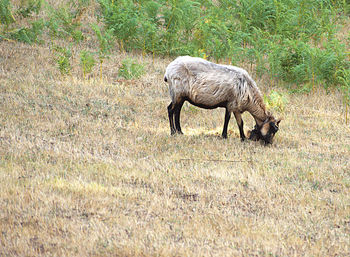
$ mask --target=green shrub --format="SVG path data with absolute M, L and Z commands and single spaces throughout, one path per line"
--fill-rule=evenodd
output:
M 137 38 L 138 36 L 137 31 L 139 22 L 138 18 L 139 14 L 138 10 L 134 4 L 131 0 L 112 1 L 108 0 L 100 0 L 100 3 L 104 20 L 106 25 L 108 29 L 112 29 L 115 31 L 116 35 L 120 42 L 122 48 L 131 49 L 131 46 L 137 47 Z
M 80 64 L 82 68 L 83 72 L 83 76 L 85 80 L 86 74 L 87 74 L 91 72 L 93 67 L 94 67 L 95 63 L 96 62 L 94 57 L 92 53 L 88 52 L 89 51 L 82 50 L 80 53 Z
M 54 58 L 62 75 L 65 75 L 70 74 L 71 70 L 71 59 L 72 55 L 71 50 L 64 47 L 56 46 L 53 47 L 54 54 Z
M 134 60 L 130 58 L 123 59 L 121 67 L 119 68 L 118 75 L 125 78 L 126 79 L 140 78 L 144 73 L 144 67 L 143 65 L 138 63 Z
M 44 26 L 45 28 L 44 21 L 42 19 L 35 21 L 31 22 L 31 27 L 28 28 L 24 27 L 17 29 L 13 30 L 5 35 L 9 38 L 22 42 L 30 44 L 37 43 L 42 43 L 42 41 L 40 38 L 43 32 Z
M 114 29 L 109 29 L 102 31 L 98 25 L 96 24 L 91 24 L 91 27 L 95 33 L 99 43 L 99 49 L 98 53 L 100 64 L 100 77 L 102 80 L 102 65 L 104 61 L 105 58 L 109 55 L 112 48 L 114 44 L 113 41 L 114 41 L 114 37 L 113 35 Z
M 22 17 L 25 18 L 30 17 L 32 13 L 38 14 L 42 6 L 42 0 L 29 0 L 28 2 L 27 0 L 25 4 L 22 3 L 21 7 L 17 10 L 17 14 Z
M 308 90 L 317 86 L 340 88 L 341 72 L 349 68 L 348 45 L 343 44 L 335 36 L 338 30 L 337 24 L 348 18 L 349 6 L 346 0 L 286 0 L 243 0 L 239 1 L 223 0 L 214 1 L 178 0 L 98 0 L 100 7 L 96 12 L 96 19 L 104 23 L 101 27 L 95 24 L 90 25 L 99 43 L 98 56 L 100 64 L 100 77 L 102 77 L 102 63 L 109 54 L 114 43 L 118 43 L 122 51 L 142 51 L 142 55 L 147 53 L 172 56 L 185 55 L 198 56 L 219 62 L 228 62 L 238 66 L 250 66 L 250 71 L 255 71 L 258 76 L 268 74 L 272 82 L 278 84 L 282 81 L 296 89 L 297 92 Z M 88 0 L 68 1 L 56 8 L 42 0 L 25 0 L 16 11 L 9 0 L 0 0 L 0 20 L 3 25 L 0 37 L 9 40 L 15 40 L 31 44 L 41 42 L 42 34 L 48 31 L 52 40 L 56 37 L 71 40 L 78 43 L 85 39 L 80 20 L 92 1 Z M 137 74 L 136 61 L 124 60 L 119 75 L 130 78 Z M 61 52 L 56 59 L 62 73 L 70 73 L 69 56 Z M 87 66 L 88 56 L 82 52 L 81 61 L 84 74 L 88 71 Z M 48 14 L 46 20 L 38 19 L 33 14 L 38 14 L 43 6 Z M 15 19 L 23 20 L 20 27 Z
M 288 102 L 288 100 L 287 96 L 283 94 L 276 91 L 272 90 L 269 95 L 264 95 L 264 101 L 268 109 L 272 109 L 280 111 L 284 111 L 285 107 L 285 106 Z
M 11 24 L 15 22 L 16 21 L 13 15 L 12 10 L 12 6 L 10 2 L 10 0 L 0 0 L 0 23 L 5 25 L 6 28 Z
M 59 8 L 55 9 L 51 7 L 49 8 L 50 12 L 49 19 L 46 24 L 49 30 L 51 37 L 66 38 L 71 37 L 75 42 L 79 42 L 83 40 L 84 36 L 80 28 L 81 25 L 79 19 L 76 18 L 79 14 L 79 10 L 72 10 L 70 7 L 64 6 Z

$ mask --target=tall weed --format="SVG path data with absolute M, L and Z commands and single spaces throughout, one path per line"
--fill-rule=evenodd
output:
M 123 59 L 121 67 L 119 68 L 118 75 L 126 79 L 140 78 L 144 73 L 144 65 L 140 64 L 136 61 L 135 60 L 130 58 Z
M 84 79 L 86 78 L 86 74 L 91 73 L 92 69 L 94 66 L 96 62 L 96 61 L 92 53 L 88 51 L 84 50 L 83 49 L 80 53 L 80 64 L 82 68 L 83 73 L 83 77 Z
M 10 0 L 0 0 L 0 19 L 1 25 L 4 25 L 6 30 L 10 24 L 14 23 L 16 20 L 14 17 Z
M 41 43 L 43 42 L 40 38 L 43 32 L 44 26 L 44 21 L 42 19 L 31 22 L 31 27 L 21 27 L 17 29 L 12 30 L 12 31 L 7 33 L 7 37 L 18 41 L 30 44 L 37 43 Z
M 50 12 L 49 20 L 47 21 L 47 25 L 50 34 L 52 38 L 72 38 L 76 42 L 80 42 L 84 37 L 82 32 L 80 29 L 80 22 L 77 18 L 78 11 L 72 11 L 70 7 L 64 6 L 59 8 L 55 9 L 51 7 L 49 8 Z
M 72 68 L 71 64 L 72 52 L 70 48 L 63 47 L 59 46 L 55 46 L 53 47 L 54 59 L 62 75 L 66 75 L 70 74 Z
M 104 31 L 96 24 L 91 24 L 91 27 L 94 31 L 99 43 L 99 48 L 98 53 L 100 64 L 100 77 L 102 80 L 102 65 L 104 61 L 104 60 L 109 54 L 113 46 L 114 37 L 113 35 L 114 29 L 104 30 Z

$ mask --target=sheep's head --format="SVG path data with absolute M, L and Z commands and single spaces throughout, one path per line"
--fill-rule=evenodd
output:
M 273 139 L 275 135 L 279 129 L 279 124 L 281 120 L 281 119 L 276 120 L 274 117 L 270 116 L 259 126 L 255 124 L 255 128 L 251 131 L 250 132 L 249 139 L 255 141 L 263 140 L 265 144 L 272 144 Z

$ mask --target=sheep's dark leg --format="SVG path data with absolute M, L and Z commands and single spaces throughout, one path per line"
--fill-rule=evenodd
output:
M 242 141 L 244 141 L 246 137 L 245 136 L 243 128 L 244 124 L 243 119 L 242 121 L 241 113 L 237 112 L 234 112 L 235 118 L 236 118 L 237 126 L 238 124 L 241 140 Z
M 223 130 L 222 135 L 223 138 L 227 138 L 227 134 L 228 124 L 231 117 L 231 112 L 226 109 L 225 114 L 225 118 Z
M 175 127 L 177 131 L 177 133 L 182 134 L 183 134 L 181 129 L 180 122 L 180 115 L 181 109 L 183 105 L 184 101 L 182 101 L 178 104 L 176 104 L 174 110 L 175 108 Z
M 168 107 L 167 106 L 168 110 L 168 114 L 169 120 L 170 125 L 171 135 L 175 134 L 176 132 L 174 125 L 174 120 L 173 118 L 175 109 L 175 105 L 172 104 L 174 103 L 170 103 Z

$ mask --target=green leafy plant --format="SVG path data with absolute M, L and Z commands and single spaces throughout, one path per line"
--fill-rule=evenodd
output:
M 6 0 L 0 0 L 0 18 L 1 24 L 5 25 L 3 32 L 4 34 L 0 36 L 8 40 L 14 40 L 30 44 L 37 43 L 41 43 L 40 36 L 42 35 L 45 25 L 43 19 L 30 19 L 25 22 L 28 24 L 31 26 L 22 25 L 18 27 L 17 21 L 26 18 L 30 16 L 32 12 L 38 13 L 41 8 L 41 0 L 30 0 L 27 2 L 22 4 L 17 10 L 12 7 L 10 1 Z M 17 20 L 15 18 L 16 15 Z
M 108 29 L 113 29 L 115 32 L 120 44 L 122 50 L 128 49 L 137 42 L 137 30 L 139 22 L 138 18 L 139 12 L 134 3 L 130 0 L 115 1 L 115 2 L 108 0 L 100 0 L 103 17 Z
M 279 111 L 284 111 L 285 107 L 288 102 L 288 100 L 287 96 L 283 94 L 276 91 L 272 90 L 269 95 L 264 95 L 264 101 L 268 109 L 273 109 Z
M 117 1 L 107 0 L 99 0 L 103 21 L 108 29 L 112 28 L 122 50 L 141 49 L 143 54 L 149 52 L 164 55 L 192 55 L 205 57 L 220 62 L 228 59 L 236 65 L 245 64 L 250 64 L 251 70 L 261 75 L 268 73 L 274 82 L 282 81 L 302 86 L 306 83 L 311 83 L 313 88 L 323 84 L 326 88 L 334 84 L 334 77 L 335 71 L 346 65 L 341 53 L 344 49 L 334 37 L 337 30 L 336 22 L 342 14 L 346 16 L 345 1 L 291 0 L 287 1 L 269 0 L 245 0 L 234 2 L 227 0 L 198 2 L 189 0 L 164 0 L 146 1 L 126 0 Z
M 40 38 L 43 32 L 44 26 L 44 21 L 42 19 L 35 21 L 31 22 L 31 27 L 27 28 L 28 27 L 20 27 L 22 28 L 15 29 L 10 32 L 6 34 L 8 38 L 16 40 L 22 42 L 30 44 L 37 43 L 42 43 L 42 41 Z
M 24 3 L 22 3 L 20 7 L 17 11 L 17 14 L 22 17 L 25 18 L 29 17 L 33 13 L 38 14 L 42 6 L 42 0 L 29 0 Z
M 66 38 L 72 38 L 75 42 L 79 42 L 83 40 L 84 36 L 80 28 L 81 27 L 80 20 L 81 16 L 85 9 L 83 8 L 74 9 L 70 6 L 63 6 L 56 9 L 50 6 L 49 9 L 50 12 L 49 19 L 45 25 L 49 28 L 49 32 L 51 37 Z
M 121 67 L 119 68 L 118 75 L 125 78 L 126 79 L 140 78 L 144 73 L 144 65 L 137 63 L 134 59 L 128 58 L 127 58 L 123 60 L 122 63 Z
M 113 45 L 114 38 L 113 34 L 114 30 L 114 28 L 103 31 L 100 28 L 97 24 L 91 24 L 91 27 L 95 33 L 99 43 L 99 48 L 98 55 L 100 63 L 100 79 L 102 79 L 102 65 L 104 61 L 105 58 L 109 55 L 112 48 L 114 44 Z
M 12 6 L 10 0 L 0 0 L 0 22 L 5 25 L 5 30 L 7 30 L 8 26 L 16 21 L 12 12 Z
M 341 86 L 340 88 L 343 94 L 343 100 L 345 107 L 345 117 L 346 125 L 348 121 L 348 117 L 347 115 L 348 111 L 348 107 L 350 104 L 350 68 L 348 67 L 349 68 L 344 68 L 336 72 L 336 77 L 339 82 L 340 82 Z
M 92 53 L 88 52 L 89 51 L 82 50 L 80 53 L 80 64 L 82 68 L 83 72 L 83 76 L 85 80 L 86 74 L 87 74 L 91 72 L 96 62 L 96 61 Z
M 72 68 L 71 64 L 71 60 L 72 54 L 71 50 L 64 47 L 56 46 L 55 45 L 53 49 L 54 53 L 54 58 L 60 71 L 62 75 L 65 75 L 70 74 Z

